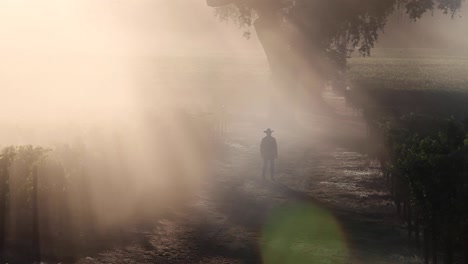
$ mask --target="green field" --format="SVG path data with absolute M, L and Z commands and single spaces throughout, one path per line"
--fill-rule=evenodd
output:
M 435 90 L 468 92 L 468 56 L 464 55 L 455 55 L 438 51 L 434 51 L 422 50 L 418 51 L 402 50 L 393 50 L 387 51 L 378 50 L 374 56 L 365 58 L 361 57 L 356 57 L 349 59 L 348 78 L 352 88 L 363 89 L 372 89 L 376 88 L 381 89 L 424 90 Z
M 468 56 L 458 53 L 438 50 L 434 51 L 428 50 L 376 50 L 372 57 L 354 57 L 349 59 L 347 79 L 350 90 L 346 92 L 347 103 L 368 113 L 374 113 L 375 118 L 390 115 L 396 118 L 409 113 L 416 113 L 434 116 L 445 117 L 453 116 L 463 118 L 468 117 L 468 60 Z

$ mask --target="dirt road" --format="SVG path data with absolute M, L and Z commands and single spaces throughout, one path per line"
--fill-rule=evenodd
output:
M 376 165 L 371 162 L 363 155 L 344 147 L 332 139 L 327 140 L 312 133 L 304 136 L 278 131 L 273 135 L 279 140 L 280 156 L 277 165 L 277 175 L 275 179 L 264 182 L 260 179 L 261 166 L 258 151 L 258 137 L 246 137 L 259 131 L 247 125 L 234 131 L 227 142 L 227 151 L 222 161 L 215 163 L 213 176 L 204 180 L 201 190 L 190 205 L 173 211 L 144 230 L 137 231 L 131 240 L 99 254 L 81 259 L 78 263 L 279 263 L 419 263 L 415 249 L 407 239 L 400 221 L 397 217 Z

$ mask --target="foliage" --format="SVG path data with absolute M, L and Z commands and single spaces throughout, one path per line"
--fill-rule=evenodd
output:
M 446 263 L 453 263 L 454 251 L 468 241 L 468 219 L 466 203 L 468 190 L 468 151 L 467 147 L 468 133 L 468 81 L 466 74 L 468 65 L 464 58 L 436 54 L 420 54 L 416 51 L 398 51 L 398 54 L 385 55 L 374 58 L 351 58 L 348 74 L 350 88 L 347 92 L 347 102 L 363 110 L 369 129 L 369 145 L 373 145 L 368 152 L 379 158 L 381 166 L 397 209 L 407 224 L 409 236 L 414 233 L 418 242 L 422 227 L 426 264 L 429 260 L 429 253 L 432 252 L 433 261 L 437 259 L 441 245 L 446 257 Z M 410 52 L 410 56 L 402 54 Z
M 15 148 L 10 146 L 3 149 L 0 155 L 0 159 L 1 165 L 0 167 L 2 171 L 2 173 L 5 173 L 4 169 L 5 170 L 7 169 L 15 155 Z
M 137 228 L 141 228 L 167 210 L 179 205 L 191 198 L 193 186 L 182 186 L 192 183 L 195 177 L 205 176 L 208 171 L 205 166 L 213 151 L 221 142 L 226 131 L 226 121 L 221 112 L 216 115 L 189 114 L 185 110 L 174 114 L 167 120 L 157 115 L 145 117 L 145 131 L 152 136 L 142 137 L 140 123 L 127 123 L 124 137 L 116 130 L 96 127 L 80 134 L 81 138 L 76 139 L 72 144 L 58 144 L 52 149 L 30 146 L 15 146 L 4 148 L 0 153 L 0 223 L 6 232 L 0 234 L 0 262 L 19 263 L 32 263 L 30 256 L 34 255 L 34 249 L 31 245 L 38 235 L 40 242 L 40 252 L 46 260 L 73 262 L 73 258 L 90 254 L 114 241 L 123 239 Z M 1 256 L 3 247 L 8 254 Z M 188 153 L 194 155 L 187 158 Z
M 428 238 L 426 232 L 424 240 L 432 240 L 433 255 L 437 257 L 437 245 L 444 245 L 448 264 L 452 262 L 455 245 L 468 241 L 468 237 L 464 236 L 464 232 L 468 227 L 468 208 L 466 203 L 468 190 L 468 149 L 464 142 L 468 139 L 468 126 L 454 119 L 443 119 L 426 116 L 408 115 L 400 119 L 391 121 L 386 124 L 384 130 L 386 137 L 385 150 L 388 154 L 388 159 L 382 167 L 391 167 L 394 180 L 406 184 L 410 191 L 409 196 L 404 198 L 407 205 L 415 208 L 413 213 L 408 212 L 414 216 L 408 218 L 408 226 L 412 225 L 414 221 L 421 221 L 425 230 L 430 230 L 432 238 Z
M 398 9 L 403 9 L 411 19 L 418 20 L 424 13 L 438 9 L 453 16 L 460 8 L 464 0 L 385 0 L 381 1 L 369 0 L 360 1 L 334 0 L 325 1 L 317 0 L 235 0 L 229 1 L 213 0 L 208 3 L 217 6 L 228 3 L 233 5 L 218 7 L 216 13 L 223 20 L 231 19 L 241 26 L 250 28 L 257 17 L 261 19 L 270 21 L 271 26 L 283 33 L 279 34 L 292 52 L 304 58 L 317 67 L 325 67 L 324 63 L 317 63 L 319 57 L 327 58 L 336 64 L 339 68 L 343 68 L 350 51 L 357 49 L 362 55 L 369 55 L 380 33 L 384 28 L 390 15 Z
M 6 217 L 8 205 L 9 189 L 9 171 L 10 165 L 15 155 L 15 149 L 12 147 L 7 147 L 0 152 L 0 261 L 3 262 L 4 260 L 5 245 L 6 237 Z

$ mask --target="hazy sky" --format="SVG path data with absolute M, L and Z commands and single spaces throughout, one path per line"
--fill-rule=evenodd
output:
M 2 108 L 10 107 L 16 111 L 1 111 L 0 116 L 5 115 L 11 118 L 13 113 L 39 114 L 39 108 L 46 116 L 64 112 L 63 108 L 77 109 L 98 107 L 102 108 L 121 107 L 140 103 L 141 95 L 135 92 L 141 86 L 140 79 L 147 80 L 136 73 L 132 65 L 122 58 L 98 60 L 69 60 L 47 55 L 79 56 L 84 55 L 127 55 L 188 54 L 203 56 L 210 53 L 232 54 L 238 52 L 252 51 L 262 56 L 262 49 L 257 39 L 247 40 L 242 37 L 243 32 L 234 25 L 218 21 L 213 14 L 213 9 L 206 7 L 206 0 L 0 0 L 0 90 L 1 94 L 0 101 Z M 453 21 L 447 16 L 432 18 L 428 16 L 425 20 L 416 25 L 429 25 L 421 29 L 400 31 L 401 26 L 396 25 L 393 32 L 389 28 L 387 37 L 400 43 L 415 35 L 415 32 L 434 32 L 431 38 L 423 37 L 427 39 L 446 39 L 449 43 L 459 42 L 468 45 L 467 16 Z M 160 76 L 163 80 L 157 80 L 158 85 L 144 84 L 159 91 L 171 90 L 162 84 L 164 78 L 178 81 L 182 78 L 176 73 L 172 76 Z M 222 73 L 195 74 L 184 82 L 191 84 L 192 79 L 212 78 L 222 80 Z M 256 74 L 255 70 L 247 69 L 240 66 L 236 70 Z M 165 94 L 161 92 L 159 102 L 170 101 Z M 152 79 L 156 74 L 151 67 L 147 70 Z M 225 64 L 225 69 L 229 74 L 229 65 Z M 181 70 L 175 67 L 174 71 Z
M 385 33 L 381 35 L 378 46 L 382 46 L 392 48 L 440 48 L 445 49 L 460 48 L 468 50 L 468 2 L 466 2 L 464 7 L 453 18 L 449 15 L 445 15 L 438 11 L 431 13 L 426 13 L 423 18 L 415 22 L 412 21 L 402 12 L 396 14 L 391 17 L 387 26 L 385 29 Z
M 98 54 L 151 54 L 189 52 L 201 54 L 208 52 L 230 52 L 234 50 L 262 50 L 256 38 L 249 41 L 242 38 L 242 31 L 235 26 L 220 22 L 214 17 L 212 8 L 206 7 L 206 0 L 2 0 L 0 7 L 0 34 L 2 38 L 0 54 L 63 54 L 85 53 Z M 418 32 L 431 35 L 430 40 L 443 38 L 450 42 L 468 43 L 466 35 L 468 21 L 467 17 L 457 18 L 454 22 L 447 16 L 434 18 L 429 15 L 422 21 L 430 26 Z M 400 39 L 404 40 L 414 35 L 414 29 L 408 34 L 400 32 L 401 27 L 396 25 L 397 32 L 387 31 L 388 37 L 384 37 L 381 41 Z M 413 28 L 424 23 L 418 22 Z
M 1 53 L 61 53 L 136 54 L 159 53 L 179 51 L 229 52 L 231 50 L 259 49 L 257 41 L 248 41 L 242 38 L 242 32 L 233 25 L 227 25 L 218 21 L 213 15 L 213 10 L 205 5 L 205 0 L 60 0 L 2 0 L 0 7 L 0 32 L 2 39 L 0 46 Z

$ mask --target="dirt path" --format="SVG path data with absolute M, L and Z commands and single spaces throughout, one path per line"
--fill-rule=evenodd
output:
M 202 190 L 190 206 L 175 211 L 165 218 L 155 221 L 154 226 L 145 231 L 138 231 L 134 239 L 127 244 L 88 258 L 82 259 L 76 263 L 262 263 L 262 258 L 267 263 L 312 263 L 420 263 L 415 256 L 416 251 L 407 240 L 377 168 L 362 155 L 339 146 L 333 141 L 306 139 L 297 135 L 276 133 L 281 148 L 275 181 L 260 181 L 260 161 L 258 157 L 258 141 L 242 136 L 256 132 L 253 127 L 245 127 L 235 132 L 228 144 L 228 154 L 224 161 L 217 164 L 214 176 L 204 182 Z M 288 251 L 275 250 L 273 243 L 287 243 Z M 326 246 L 332 236 L 336 236 L 331 249 Z M 307 239 L 300 238 L 304 234 L 309 234 Z

